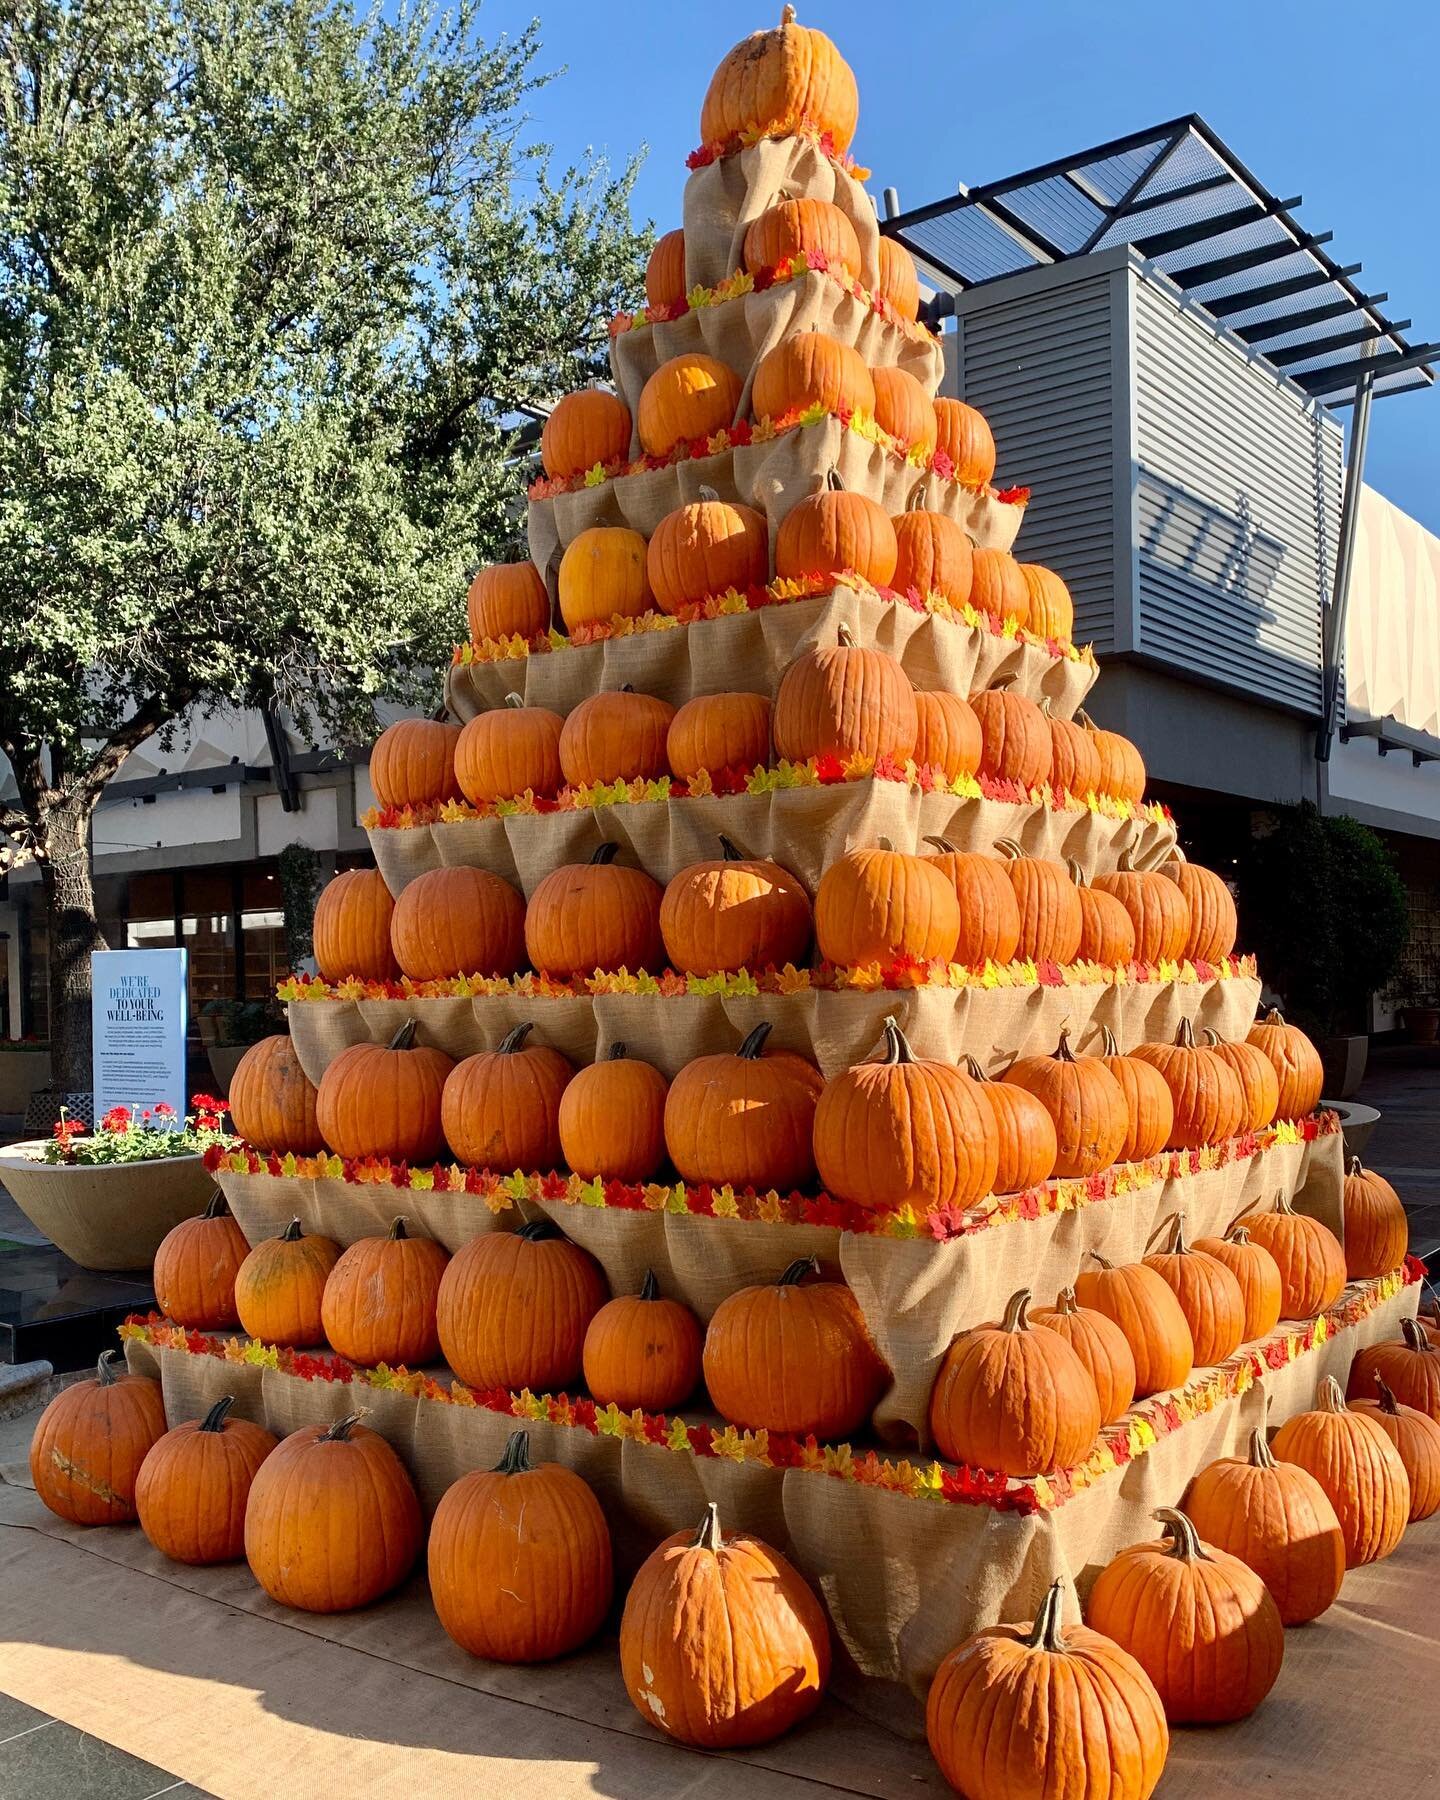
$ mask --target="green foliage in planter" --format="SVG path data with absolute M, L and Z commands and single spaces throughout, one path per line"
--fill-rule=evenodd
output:
M 223 1046 L 249 1046 L 268 1036 L 283 1032 L 285 1028 L 284 1013 L 277 1003 L 271 999 L 243 1001 L 232 999 L 207 1001 L 202 1009 L 202 1016 L 213 1021 L 216 1028 L 216 1043 Z
M 296 842 L 288 845 L 278 854 L 277 863 L 282 900 L 287 960 L 289 969 L 297 969 L 313 952 L 313 924 L 315 908 L 322 883 L 319 855 L 312 847 Z

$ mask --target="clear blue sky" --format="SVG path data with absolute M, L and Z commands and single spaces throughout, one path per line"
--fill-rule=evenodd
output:
M 1411 341 L 1440 340 L 1440 238 L 1435 201 L 1440 192 L 1440 9 L 1420 6 L 1389 14 L 1331 0 L 1213 0 L 1204 7 L 1102 0 L 1083 6 L 1043 0 L 981 8 L 944 0 L 920 7 L 881 0 L 812 0 L 799 6 L 801 21 L 828 30 L 857 72 L 861 105 L 855 153 L 872 171 L 872 192 L 894 184 L 905 207 L 941 197 L 960 180 L 975 185 L 1184 113 L 1199 111 L 1274 194 L 1305 196 L 1298 218 L 1312 231 L 1334 231 L 1329 249 L 1339 263 L 1362 261 L 1366 291 L 1389 291 L 1389 316 L 1414 319 Z M 539 11 L 546 66 L 569 69 L 533 105 L 536 128 L 567 159 L 592 146 L 618 160 L 647 144 L 637 208 L 663 229 L 679 223 L 685 157 L 697 142 L 699 105 L 713 66 L 737 38 L 778 18 L 778 0 L 702 6 L 680 0 L 549 0 L 538 5 L 489 0 L 481 17 L 486 36 L 517 30 Z M 1366 479 L 1440 533 L 1440 389 L 1376 403 Z

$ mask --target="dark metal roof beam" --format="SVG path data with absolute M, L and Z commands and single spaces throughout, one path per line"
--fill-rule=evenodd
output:
M 1350 347 L 1388 338 L 1410 327 L 1413 321 L 1407 319 L 1390 321 L 1383 327 L 1366 326 L 1347 333 L 1312 340 L 1307 343 L 1263 353 L 1268 361 L 1278 367 L 1287 367 Z
M 1216 298 L 1205 303 L 1207 310 L 1216 318 L 1223 318 L 1282 300 L 1312 289 L 1330 285 L 1337 274 L 1352 275 L 1359 272 L 1363 265 L 1357 263 L 1331 273 L 1323 268 L 1315 268 L 1284 280 L 1234 294 Z
M 1376 378 L 1424 367 L 1440 355 L 1440 343 L 1429 343 L 1410 347 L 1403 351 L 1383 355 L 1362 357 L 1346 364 L 1300 374 L 1292 378 L 1311 395 L 1321 395 L 1343 387 L 1352 388 L 1362 373 L 1368 371 Z
M 1142 192 L 1189 134 L 1192 120 L 1186 119 L 1175 122 L 1158 153 L 1133 180 L 1106 216 L 1095 228 L 1076 254 L 1082 255 L 1093 251 L 1124 211 Z
M 1158 258 L 1222 235 L 1232 230 L 1269 219 L 1284 208 L 1300 204 L 1299 197 L 1291 200 L 1252 203 L 1147 237 L 1132 240 L 1137 251 L 1148 259 Z
M 1236 329 L 1236 335 L 1248 344 L 1256 344 L 1266 339 L 1284 335 L 1338 318 L 1353 315 L 1356 310 L 1355 304 L 1348 299 L 1282 315 Z M 1366 309 L 1378 306 L 1389 299 L 1388 292 L 1365 295 L 1363 304 Z
M 1114 210 L 1115 221 L 1158 209 L 1220 188 L 1234 185 L 1234 177 L 1226 171 L 1188 182 L 1162 192 L 1145 194 L 1122 206 L 1117 204 Z M 1146 182 L 1150 178 L 1147 171 Z
M 1170 280 L 1185 289 L 1206 285 L 1303 251 L 1311 250 L 1331 240 L 1333 233 L 1327 232 L 1294 240 L 1286 238 L 1227 256 L 1165 272 Z

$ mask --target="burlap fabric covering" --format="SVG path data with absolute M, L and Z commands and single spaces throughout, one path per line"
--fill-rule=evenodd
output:
M 1153 870 L 1168 859 L 1176 838 L 1172 821 L 1118 819 L 1091 812 L 920 792 L 897 781 L 869 780 L 820 787 L 631 804 L 548 814 L 532 814 L 370 831 L 369 838 L 377 866 L 394 896 L 420 874 L 445 866 L 477 866 L 503 877 L 527 896 L 557 866 L 584 862 L 606 840 L 621 845 L 620 860 L 644 870 L 662 884 L 693 863 L 717 858 L 722 833 L 747 856 L 772 860 L 797 875 L 813 896 L 824 869 L 849 849 L 888 839 L 897 850 L 929 855 L 928 836 L 940 836 L 960 849 L 990 853 L 999 838 L 1016 838 L 1030 856 L 1055 860 L 1075 859 L 1089 875 L 1116 870 L 1121 855 L 1130 850 L 1134 866 Z
M 1109 1024 L 1123 1050 L 1173 1038 L 1182 1018 L 1214 1029 L 1223 1040 L 1244 1038 L 1255 1015 L 1261 986 L 1254 976 L 1234 976 L 1223 980 L 954 989 L 936 987 L 875 992 L 808 990 L 789 995 L 611 994 L 542 997 L 513 994 L 430 999 L 318 1000 L 292 1003 L 288 1009 L 290 1032 L 306 1075 L 317 1085 L 330 1061 L 352 1043 L 387 1042 L 408 1018 L 417 1020 L 419 1042 L 433 1044 L 456 1059 L 495 1047 L 515 1023 L 534 1021 L 535 1041 L 553 1045 L 578 1065 L 601 1059 L 617 1040 L 671 1077 L 698 1055 L 735 1049 L 755 1024 L 771 1022 L 770 1046 L 807 1054 L 829 1077 L 879 1052 L 885 1017 L 896 1016 L 918 1056 L 954 1063 L 969 1052 L 991 1073 L 1016 1056 L 1051 1052 L 1065 1024 L 1084 1051 L 1098 1047 L 1098 1025 Z
M 1042 646 L 841 587 L 826 595 L 524 657 L 453 665 L 446 674 L 446 706 L 460 723 L 505 704 L 508 693 L 518 692 L 528 705 L 543 706 L 564 715 L 598 691 L 630 685 L 678 707 L 697 695 L 747 690 L 772 696 L 787 665 L 797 654 L 816 645 L 834 645 L 840 623 L 849 626 L 859 643 L 895 655 L 916 687 L 968 695 L 1007 679 L 1018 692 L 1037 701 L 1048 698 L 1057 717 L 1072 718 L 1099 674 L 1094 661 L 1053 656 Z
M 625 525 L 649 538 L 662 519 L 682 505 L 699 499 L 702 486 L 712 489 L 723 499 L 744 502 L 768 518 L 772 557 L 777 529 L 794 505 L 818 491 L 829 470 L 835 469 L 847 488 L 871 498 L 893 515 L 902 512 L 919 486 L 925 508 L 954 518 L 979 546 L 1010 550 L 1023 522 L 1025 508 L 927 472 L 832 417 L 790 429 L 768 440 L 627 475 L 527 504 L 527 529 L 529 553 L 555 599 L 561 553 L 582 531 L 598 525 Z
M 1052 1580 L 1063 1579 L 1083 1596 L 1100 1567 L 1125 1545 L 1155 1536 L 1154 1507 L 1178 1502 L 1193 1474 L 1216 1457 L 1237 1453 L 1268 1410 L 1272 1427 L 1312 1403 L 1318 1382 L 1328 1373 L 1344 1382 L 1353 1356 L 1365 1345 L 1396 1335 L 1400 1318 L 1414 1314 L 1418 1289 L 1412 1284 L 1351 1327 L 1160 1440 L 1150 1450 L 1059 1507 L 1029 1516 L 903 1496 L 816 1473 L 690 1456 L 657 1446 L 539 1422 L 530 1424 L 533 1460 L 562 1462 L 592 1484 L 609 1518 L 622 1576 L 628 1575 L 663 1535 L 693 1526 L 708 1499 L 716 1499 L 730 1528 L 746 1527 L 790 1554 L 823 1595 L 838 1637 L 864 1677 L 895 1684 L 895 1703 L 907 1693 L 922 1700 L 940 1658 L 963 1636 L 998 1619 L 1029 1619 Z M 365 1422 L 385 1435 L 408 1464 L 428 1510 L 462 1473 L 494 1464 L 517 1421 L 485 1410 L 283 1375 L 277 1370 L 131 1343 L 126 1352 L 132 1370 L 161 1377 L 170 1424 L 201 1416 L 220 1395 L 236 1394 L 236 1412 L 279 1432 L 333 1419 L 361 1404 L 370 1408 Z M 884 1690 L 865 1696 L 871 1706 L 885 1703 Z
M 384 1236 L 397 1216 L 403 1215 L 412 1234 L 433 1237 L 453 1253 L 465 1242 L 492 1231 L 512 1231 L 542 1210 L 522 1202 L 495 1214 L 478 1196 L 413 1188 L 400 1192 L 388 1183 L 361 1184 L 332 1179 L 245 1174 L 223 1169 L 214 1176 L 251 1247 L 265 1239 L 280 1235 L 292 1218 L 299 1216 L 307 1232 L 319 1234 L 346 1247 L 362 1238 Z
M 943 353 L 937 337 L 887 319 L 825 274 L 811 272 L 759 291 L 686 312 L 680 318 L 627 330 L 611 339 L 610 358 L 615 386 L 635 419 L 644 384 L 662 363 L 682 353 L 705 353 L 728 365 L 744 384 L 736 417 L 750 416 L 753 373 L 758 361 L 785 337 L 814 329 L 853 347 L 869 368 L 897 366 L 914 376 L 931 397 L 937 392 L 943 374 Z M 631 456 L 638 459 L 642 450 L 637 433 L 632 437 Z

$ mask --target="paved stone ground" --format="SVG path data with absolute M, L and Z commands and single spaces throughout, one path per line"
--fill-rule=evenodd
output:
M 1381 1117 L 1367 1145 L 1364 1160 L 1394 1184 L 1405 1204 L 1410 1219 L 1412 1251 L 1436 1265 L 1440 1255 L 1440 1048 L 1427 1050 L 1399 1047 L 1373 1051 L 1366 1079 L 1355 1099 L 1380 1110 Z

